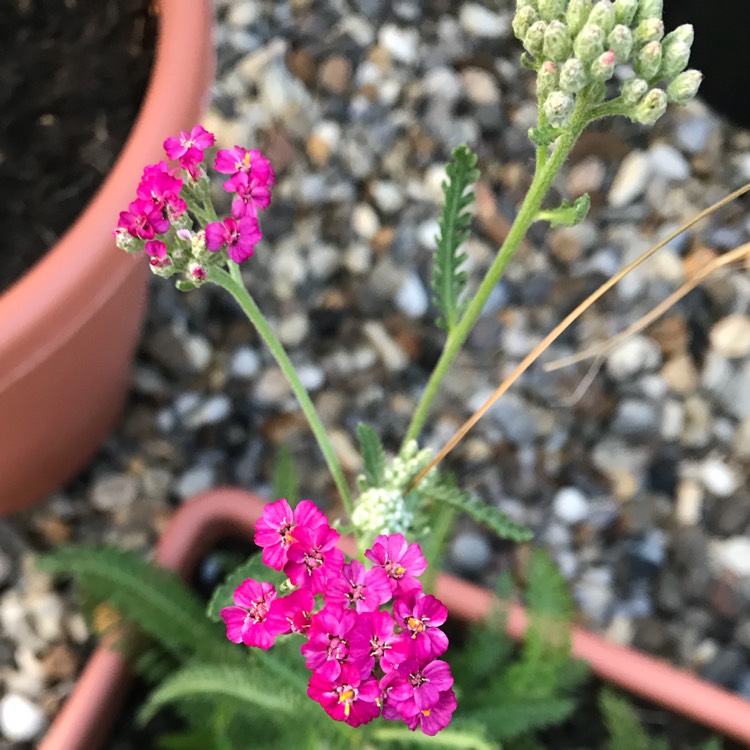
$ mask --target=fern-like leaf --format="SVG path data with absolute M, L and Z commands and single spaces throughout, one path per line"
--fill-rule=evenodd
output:
M 531 557 L 528 572 L 528 582 L 526 592 L 526 601 L 529 609 L 534 615 L 562 620 L 567 622 L 572 619 L 574 612 L 574 607 L 572 599 L 569 593 L 566 581 L 545 551 L 540 549 L 535 549 Z
M 653 750 L 651 741 L 642 726 L 635 712 L 628 702 L 611 691 L 603 688 L 599 694 L 599 706 L 604 722 L 609 734 L 608 750 Z
M 250 578 L 260 581 L 270 582 L 277 587 L 286 579 L 285 575 L 266 566 L 263 562 L 260 553 L 255 553 L 247 561 L 231 572 L 222 584 L 216 587 L 205 611 L 209 619 L 215 622 L 221 622 L 220 610 L 233 604 L 233 595 L 236 588 L 245 580 Z
M 379 726 L 368 732 L 368 738 L 372 738 L 376 742 L 378 747 L 387 748 L 397 747 L 409 750 L 419 750 L 423 748 L 432 748 L 446 750 L 501 750 L 499 745 L 487 737 L 484 727 L 480 725 L 457 721 L 453 721 L 449 727 L 442 730 L 435 736 L 429 736 L 418 732 L 414 732 L 403 726 Z
M 434 302 L 441 313 L 436 324 L 449 332 L 455 327 L 466 306 L 462 296 L 466 282 L 466 273 L 462 268 L 467 256 L 458 249 L 469 237 L 472 214 L 468 209 L 474 201 L 474 192 L 468 189 L 479 177 L 479 171 L 476 167 L 478 157 L 467 146 L 463 145 L 454 149 L 451 160 L 446 167 L 448 179 L 443 182 L 444 199 L 439 224 L 439 233 L 436 238 L 437 248 L 433 269 L 432 283 Z
M 202 603 L 173 572 L 147 562 L 134 552 L 105 547 L 99 548 L 82 546 L 64 548 L 39 559 L 41 569 L 57 575 L 71 575 L 79 580 L 84 589 L 100 601 L 108 603 L 160 643 L 165 649 L 181 659 L 187 653 L 201 653 L 214 658 L 222 658 L 226 653 L 225 645 L 217 637 L 216 629 L 206 621 Z
M 139 714 L 138 721 L 146 723 L 164 706 L 181 701 L 212 700 L 218 705 L 227 702 L 241 706 L 248 710 L 262 713 L 263 717 L 275 721 L 287 721 L 299 718 L 305 708 L 303 702 L 308 700 L 306 696 L 282 690 L 268 684 L 266 680 L 259 680 L 258 675 L 244 665 L 191 664 L 175 673 L 159 685 L 148 697 Z
M 436 502 L 446 504 L 466 514 L 495 533 L 498 537 L 518 542 L 527 541 L 533 537 L 532 532 L 526 527 L 515 522 L 505 513 L 462 490 L 457 487 L 443 484 L 432 487 L 427 487 L 422 490 L 426 496 Z
M 373 428 L 364 423 L 359 423 L 357 427 L 357 433 L 360 444 L 365 472 L 367 481 L 370 487 L 380 487 L 385 483 L 386 455 L 381 440 Z
M 293 509 L 300 500 L 299 477 L 295 467 L 290 449 L 285 443 L 280 448 L 273 468 L 272 487 L 272 498 L 285 498 Z
M 533 699 L 526 697 L 515 698 L 507 696 L 497 700 L 495 704 L 467 712 L 468 718 L 487 727 L 494 737 L 502 741 L 515 738 L 529 731 L 543 729 L 560 723 L 566 720 L 577 707 L 573 698 L 553 697 L 541 699 Z

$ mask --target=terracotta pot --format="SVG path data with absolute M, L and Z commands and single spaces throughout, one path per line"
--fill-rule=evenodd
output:
M 730 738 L 750 744 L 750 703 L 667 663 L 630 648 L 615 645 L 577 626 L 573 631 L 572 643 L 574 655 L 587 661 L 599 677 L 630 692 L 691 719 Z M 181 507 L 169 523 L 156 549 L 156 562 L 185 576 L 189 576 L 202 556 L 220 539 L 229 535 L 250 537 L 265 504 L 261 499 L 243 490 L 222 488 L 204 493 Z M 100 646 L 95 653 L 38 750 L 96 750 L 101 747 L 126 694 L 130 677 L 127 665 L 118 654 Z M 489 613 L 493 598 L 490 592 L 448 575 L 439 575 L 437 583 L 437 594 L 447 607 L 452 616 L 467 621 L 480 620 Z M 526 628 L 526 614 L 520 605 L 512 605 L 508 622 L 508 633 L 515 638 L 521 638 Z M 352 539 L 342 539 L 342 549 L 351 554 L 356 550 Z
M 121 410 L 130 380 L 129 369 L 144 311 L 148 270 L 142 258 L 132 257 L 116 249 L 111 232 L 119 214 L 133 198 L 144 165 L 164 158 L 160 146 L 163 137 L 193 126 L 205 110 L 208 89 L 213 73 L 211 0 L 191 0 L 189 12 L 183 0 L 160 0 L 156 53 L 149 85 L 139 114 L 123 150 L 110 173 L 88 206 L 55 246 L 0 298 L 0 515 L 26 507 L 74 476 L 86 463 L 114 424 Z

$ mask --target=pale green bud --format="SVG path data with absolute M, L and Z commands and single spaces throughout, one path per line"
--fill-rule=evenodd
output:
M 118 248 L 129 253 L 136 253 L 142 251 L 145 245 L 144 241 L 131 235 L 127 230 L 121 227 L 119 227 L 114 230 L 115 243 Z
M 558 64 L 547 59 L 541 66 L 537 75 L 537 93 L 541 100 L 546 99 L 551 92 L 558 87 L 560 76 L 560 70 Z
M 573 94 L 577 93 L 586 86 L 588 82 L 588 78 L 585 66 L 578 58 L 571 58 L 565 62 L 560 71 L 559 83 L 559 87 L 564 93 Z
M 538 7 L 539 13 L 543 20 L 548 21 L 558 20 L 562 18 L 565 12 L 565 0 L 538 0 Z
M 512 26 L 515 35 L 519 40 L 523 41 L 528 31 L 532 24 L 539 20 L 539 15 L 535 9 L 527 5 L 517 11 L 513 19 Z
M 516 13 L 525 7 L 530 7 L 535 10 L 538 10 L 538 4 L 537 0 L 516 0 Z
M 690 47 L 682 42 L 678 41 L 674 41 L 671 43 L 663 46 L 662 64 L 660 70 L 660 77 L 670 80 L 683 71 L 687 66 L 690 56 Z
M 652 125 L 665 113 L 667 106 L 667 94 L 661 89 L 655 88 L 650 90 L 647 94 L 635 108 L 632 117 L 638 122 L 644 125 Z
M 662 46 L 659 42 L 655 41 L 649 43 L 644 46 L 636 53 L 634 61 L 634 69 L 637 75 L 647 80 L 651 80 L 657 77 L 661 66 L 662 58 Z
M 575 37 L 580 31 L 586 23 L 592 9 L 592 4 L 593 0 L 570 0 L 566 13 L 566 21 L 571 35 Z
M 604 52 L 605 35 L 603 29 L 599 26 L 587 23 L 577 36 L 574 42 L 573 48 L 576 57 L 586 63 L 591 62 Z
M 640 47 L 652 41 L 661 41 L 664 36 L 665 31 L 663 21 L 659 18 L 651 18 L 645 20 L 638 24 L 633 33 L 633 40 L 636 47 Z
M 541 57 L 543 48 L 545 33 L 547 25 L 546 22 L 540 20 L 532 24 L 525 36 L 523 42 L 525 48 L 533 57 Z
M 622 64 L 628 62 L 633 46 L 633 39 L 631 30 L 626 26 L 622 24 L 617 24 L 610 33 L 607 39 L 607 44 L 615 53 L 617 63 Z
M 587 23 L 596 25 L 601 27 L 606 35 L 610 33 L 614 27 L 616 22 L 616 17 L 615 8 L 610 0 L 599 0 L 594 6 L 588 19 Z
M 638 22 L 651 18 L 663 18 L 663 0 L 641 0 L 636 18 Z
M 562 22 L 558 20 L 554 20 L 549 23 L 545 32 L 543 47 L 543 57 L 559 62 L 566 60 L 570 53 L 572 44 L 570 36 L 566 25 Z
M 692 46 L 694 38 L 694 32 L 692 24 L 683 24 L 667 34 L 662 43 L 666 45 L 675 41 L 679 41 L 690 47 Z
M 702 81 L 703 75 L 698 71 L 694 69 L 690 69 L 679 74 L 669 83 L 666 89 L 666 95 L 669 102 L 675 104 L 683 106 L 695 97 Z
M 640 78 L 631 78 L 623 82 L 620 90 L 620 94 L 625 105 L 629 107 L 635 107 L 645 96 L 648 92 L 649 88 L 648 83 L 644 80 Z
M 549 123 L 554 127 L 563 127 L 568 124 L 574 109 L 574 101 L 572 96 L 558 90 L 552 92 L 547 98 L 544 103 L 544 112 Z
M 595 81 L 608 81 L 614 74 L 616 60 L 616 56 L 614 50 L 607 50 L 592 63 L 590 69 L 590 74 Z
M 615 9 L 616 23 L 630 26 L 635 18 L 639 4 L 639 0 L 615 0 Z

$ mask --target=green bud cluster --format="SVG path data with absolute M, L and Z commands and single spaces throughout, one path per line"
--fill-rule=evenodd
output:
M 537 86 L 540 108 L 550 125 L 559 129 L 569 125 L 579 97 L 585 96 L 589 107 L 604 102 L 617 65 L 630 64 L 635 76 L 620 83 L 617 101 L 622 103 L 628 117 L 642 123 L 654 123 L 663 113 L 667 103 L 685 104 L 696 95 L 702 77 L 698 71 L 687 69 L 693 37 L 692 25 L 686 24 L 665 35 L 663 19 L 663 0 L 518 0 L 512 29 L 528 53 L 527 64 L 537 70 Z

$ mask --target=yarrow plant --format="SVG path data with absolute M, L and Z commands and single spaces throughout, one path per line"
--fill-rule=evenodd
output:
M 310 499 L 295 506 L 281 498 L 268 505 L 254 533 L 263 567 L 252 560 L 239 568 L 217 592 L 208 613 L 225 624 L 228 641 L 250 648 L 268 683 L 299 686 L 297 676 L 304 662 L 307 693 L 332 719 L 355 728 L 381 718 L 406 724 L 406 729 L 444 738 L 441 746 L 486 749 L 533 726 L 535 711 L 526 710 L 510 727 L 494 719 L 494 709 L 467 694 L 467 713 L 480 722 L 463 734 L 449 726 L 464 697 L 448 663 L 447 609 L 431 592 L 430 574 L 443 549 L 454 513 L 464 512 L 506 540 L 528 540 L 531 535 L 492 505 L 464 491 L 435 465 L 479 416 L 473 417 L 438 456 L 418 443 L 435 395 L 508 264 L 533 222 L 571 226 L 583 220 L 591 204 L 586 194 L 555 207 L 542 206 L 554 179 L 586 126 L 605 117 L 621 115 L 643 125 L 654 125 L 670 103 L 684 105 L 696 95 L 702 74 L 687 67 L 694 33 L 688 24 L 666 33 L 660 0 L 517 0 L 513 31 L 524 47 L 521 63 L 535 72 L 539 119 L 528 135 L 536 149 L 533 180 L 503 243 L 473 293 L 467 294 L 466 254 L 461 250 L 472 225 L 473 184 L 478 180 L 477 156 L 464 145 L 455 149 L 446 169 L 432 277 L 436 324 L 445 332 L 443 349 L 421 395 L 399 449 L 389 458 L 374 428 L 361 423 L 357 431 L 364 469 L 353 492 L 326 430 L 290 358 L 244 282 L 242 272 L 263 241 L 260 218 L 271 202 L 276 176 L 268 159 L 257 149 L 238 145 L 221 149 L 211 158 L 216 138 L 200 124 L 163 141 L 167 159 L 145 167 L 133 201 L 121 212 L 113 233 L 118 247 L 130 253 L 144 253 L 154 275 L 174 278 L 183 292 L 211 283 L 224 288 L 237 302 L 281 368 L 312 430 L 336 488 L 345 515 L 339 527 L 354 536 L 358 555 L 348 560 L 339 548 L 340 534 Z M 246 683 L 243 671 L 227 667 L 220 675 L 201 665 L 158 691 L 153 706 L 212 690 L 287 718 L 294 711 Z M 542 686 L 526 677 L 517 681 L 554 702 L 559 686 L 574 684 L 561 661 L 536 640 L 531 643 L 527 659 L 548 683 Z M 502 668 L 493 652 L 478 646 L 481 660 L 456 658 L 467 686 L 478 673 L 491 688 L 487 696 L 514 694 L 515 682 L 484 670 Z M 219 217 L 211 200 L 209 170 L 219 173 L 232 205 L 228 216 Z M 394 728 L 368 735 L 368 747 L 407 742 Z M 294 662 L 272 656 L 296 641 L 301 646 Z M 537 587 L 551 586 L 555 571 L 541 565 Z M 557 702 L 555 718 L 540 711 L 538 726 L 565 718 Z M 139 622 L 158 638 L 164 627 L 144 617 Z M 191 649 L 198 626 L 186 627 L 182 645 Z M 210 659 L 223 660 L 225 652 L 211 649 Z M 242 686 L 233 692 L 226 686 L 234 679 Z

